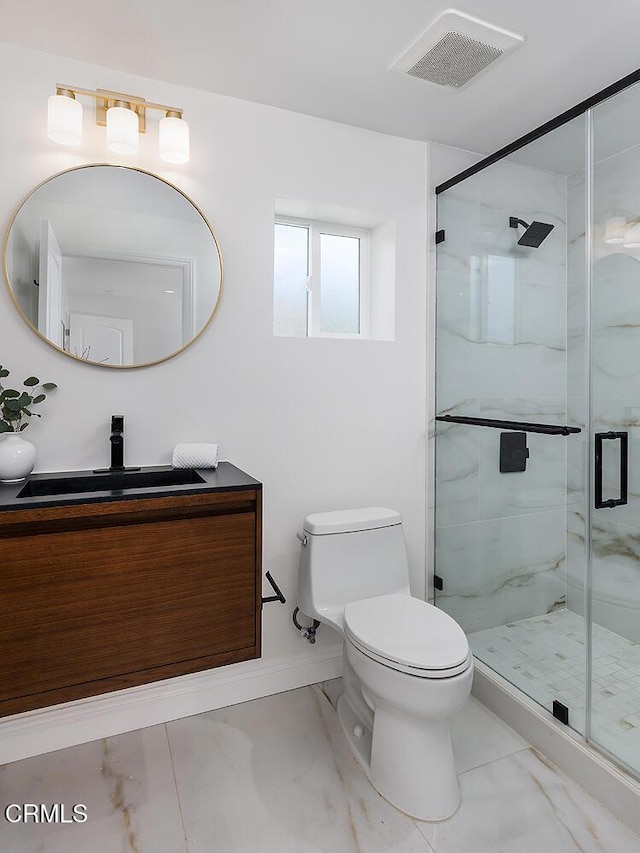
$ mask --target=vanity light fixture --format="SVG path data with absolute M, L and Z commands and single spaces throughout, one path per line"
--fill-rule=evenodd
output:
M 640 248 L 640 222 L 634 221 L 626 225 L 624 232 L 624 239 L 623 246 L 626 248 Z
M 119 154 L 129 155 L 138 153 L 139 145 L 139 127 L 138 116 L 130 107 L 129 103 L 122 101 L 116 101 L 114 105 L 106 110 L 106 136 L 108 149 Z
M 159 121 L 159 157 L 169 163 L 186 163 L 189 159 L 189 125 L 182 117 L 182 109 L 147 101 L 143 98 L 102 89 L 90 90 L 74 86 L 56 84 L 56 94 L 48 98 L 48 136 L 52 141 L 66 145 L 80 145 L 82 138 L 82 105 L 75 99 L 78 95 L 93 98 L 96 102 L 96 124 L 107 127 L 107 147 L 116 153 L 130 155 L 138 152 L 140 133 L 146 132 L 146 110 L 157 110 L 165 113 L 165 117 Z
M 605 223 L 605 236 L 604 234 L 605 243 L 612 245 L 619 244 L 623 244 L 625 241 L 625 231 L 626 221 L 624 216 L 614 216 L 608 218 Z
M 182 119 L 178 111 L 168 110 L 166 116 L 159 123 L 159 156 L 167 162 L 179 164 L 187 162 L 189 158 L 189 124 Z
M 607 218 L 604 224 L 604 242 L 607 244 L 620 246 L 626 249 L 640 249 L 640 218 L 628 219 L 624 216 L 617 215 Z
M 82 129 L 83 109 L 81 104 L 76 99 L 73 91 L 63 88 L 57 88 L 56 94 L 51 96 L 48 100 L 48 138 L 60 144 L 77 146 L 81 144 L 82 138 Z

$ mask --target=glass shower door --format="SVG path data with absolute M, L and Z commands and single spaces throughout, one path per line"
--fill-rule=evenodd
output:
M 436 331 L 435 552 L 436 602 L 463 626 L 476 657 L 564 721 L 640 779 L 640 119 L 640 87 L 637 83 L 490 165 L 447 186 L 438 196 Z
M 594 486 L 591 533 L 592 545 L 591 574 L 592 658 L 590 739 L 636 774 L 640 774 L 640 127 L 636 118 L 640 113 L 640 90 L 635 86 L 593 108 L 592 284 L 591 350 L 592 360 L 592 411 Z
M 443 584 L 435 603 L 453 616 L 466 632 L 475 656 L 551 711 L 555 700 L 567 708 L 569 725 L 582 732 L 585 718 L 584 527 L 585 476 L 584 251 L 567 252 L 570 238 L 584 241 L 584 170 L 585 120 L 583 115 L 554 132 L 553 142 L 545 137 L 446 190 L 438 196 L 438 225 L 445 237 L 437 246 L 436 355 L 436 430 L 435 571 Z M 575 335 L 568 321 L 568 300 L 574 313 Z

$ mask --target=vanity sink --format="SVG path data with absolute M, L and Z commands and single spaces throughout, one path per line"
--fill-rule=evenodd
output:
M 260 657 L 262 597 L 262 485 L 226 460 L 213 469 L 175 469 L 169 465 L 120 470 L 33 473 L 26 483 L 0 483 L 0 718 L 246 661 Z
M 58 495 L 71 495 L 95 492 L 114 491 L 154 487 L 170 487 L 206 483 L 205 479 L 192 469 L 170 469 L 166 470 L 127 472 L 109 472 L 77 476 L 71 475 L 58 475 L 30 480 L 18 494 L 16 498 L 27 498 Z

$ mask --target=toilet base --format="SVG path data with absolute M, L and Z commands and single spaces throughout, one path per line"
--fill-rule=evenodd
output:
M 355 711 L 347 696 L 343 694 L 338 698 L 337 711 L 338 717 L 344 733 L 352 752 L 368 778 L 371 760 L 372 731 Z
M 386 713 L 381 707 L 376 708 L 373 731 L 355 711 L 347 696 L 342 694 L 338 702 L 338 717 L 352 752 L 373 787 L 394 807 L 413 818 L 421 821 L 434 822 L 445 820 L 455 814 L 460 804 L 460 790 L 455 770 L 448 721 L 434 723 Z M 398 762 L 398 755 L 404 756 L 403 761 Z M 408 762 L 405 756 L 412 756 Z

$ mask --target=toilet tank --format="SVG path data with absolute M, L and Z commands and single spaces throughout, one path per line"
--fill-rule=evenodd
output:
M 408 563 L 401 515 L 394 510 L 378 507 L 368 507 L 359 509 L 310 514 L 305 520 L 302 534 L 306 542 L 301 549 L 298 583 L 298 606 L 303 613 L 342 630 L 344 609 L 349 602 L 395 593 L 410 594 Z

